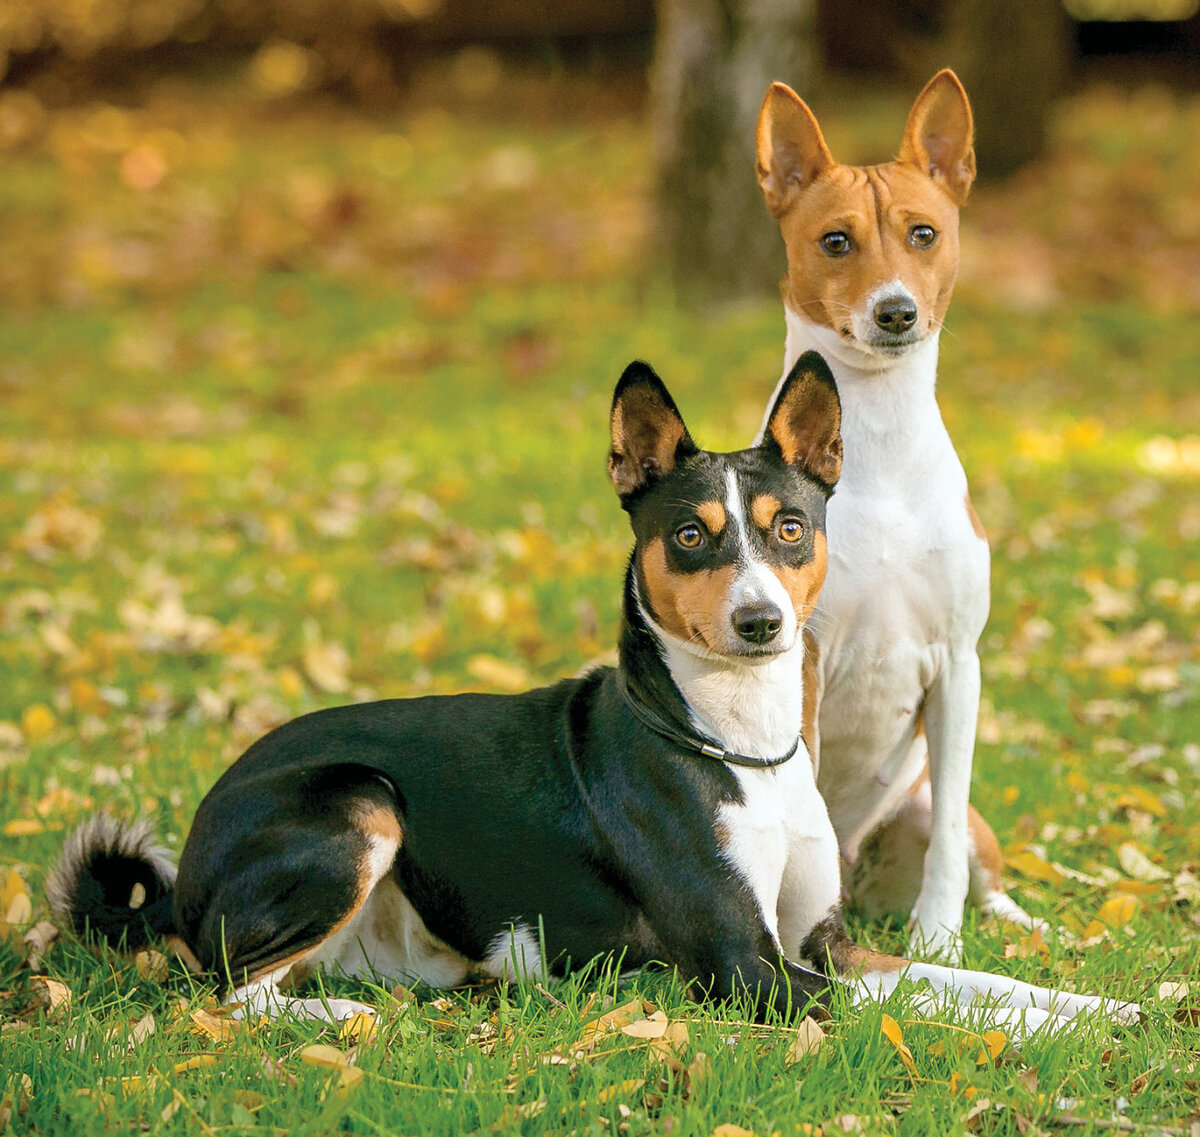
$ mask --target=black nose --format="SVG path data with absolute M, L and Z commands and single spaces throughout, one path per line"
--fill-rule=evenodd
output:
M 732 618 L 735 629 L 742 639 L 752 644 L 766 644 L 775 638 L 782 626 L 782 613 L 778 607 L 769 603 L 742 606 L 735 611 Z
M 918 313 L 914 303 L 909 298 L 888 298 L 880 301 L 875 307 L 874 316 L 877 326 L 890 334 L 899 335 L 911 329 L 916 322 Z

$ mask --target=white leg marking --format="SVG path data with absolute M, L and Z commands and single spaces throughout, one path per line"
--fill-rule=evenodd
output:
M 930 840 L 925 859 L 922 886 L 910 919 L 914 946 L 953 961 L 961 956 L 960 934 L 963 910 L 969 887 L 969 847 L 968 802 L 980 689 L 979 657 L 973 650 L 949 654 L 928 693 L 926 704 L 926 729 L 929 747 L 932 808 Z

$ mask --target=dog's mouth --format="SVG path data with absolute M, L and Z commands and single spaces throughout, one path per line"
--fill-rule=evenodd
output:
M 843 338 L 856 348 L 869 354 L 894 358 L 902 356 L 923 343 L 929 332 L 915 329 L 899 334 L 894 334 L 875 329 L 865 338 L 858 336 L 850 326 L 839 329 Z

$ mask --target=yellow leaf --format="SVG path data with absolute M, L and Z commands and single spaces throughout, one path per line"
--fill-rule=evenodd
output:
M 755 1133 L 738 1125 L 730 1123 L 725 1123 L 716 1126 L 712 1132 L 712 1137 L 756 1137 Z
M 805 1056 L 817 1052 L 825 1042 L 826 1036 L 818 1023 L 809 1016 L 805 1016 L 800 1022 L 788 1047 L 785 1058 L 787 1065 L 793 1065 Z
M 528 672 L 520 666 L 491 655 L 481 654 L 472 657 L 468 662 L 467 667 L 471 675 L 486 685 L 503 691 L 512 693 L 526 690 L 532 685 L 532 679 Z
M 240 1025 L 238 1021 L 225 1017 L 220 1017 L 202 1009 L 190 1013 L 190 1017 L 195 1033 L 209 1037 L 217 1041 L 225 1041 L 234 1037 Z
M 1035 956 L 1049 956 L 1049 949 L 1045 942 L 1041 928 L 1037 926 L 1026 937 L 1015 943 L 1006 944 L 1004 952 L 1005 958 L 1016 958 L 1023 959 Z
M 54 730 L 57 724 L 57 720 L 51 709 L 42 703 L 35 703 L 27 707 L 22 714 L 21 722 L 22 730 L 27 741 L 32 742 L 45 738 Z
M 334 1069 L 348 1068 L 352 1062 L 348 1054 L 326 1044 L 313 1044 L 303 1049 L 300 1053 L 301 1061 L 311 1066 Z
M 305 623 L 305 644 L 302 655 L 303 667 L 311 682 L 322 691 L 338 694 L 348 692 L 350 685 L 349 675 L 350 657 L 345 648 L 339 643 L 321 641 L 316 623 L 310 620 Z
M 1006 1036 L 1003 1032 L 995 1030 L 984 1032 L 981 1038 L 984 1045 L 981 1049 L 977 1058 L 977 1065 L 986 1065 L 989 1061 L 993 1061 L 1001 1054 L 1007 1042 Z
M 91 680 L 83 676 L 75 676 L 68 682 L 68 692 L 72 705 L 80 712 L 103 716 L 108 712 L 109 706 L 100 693 L 95 683 Z
M 978 1090 L 969 1083 L 965 1077 L 957 1073 L 951 1075 L 950 1086 L 951 1094 L 956 1095 L 960 1095 L 968 1099 L 974 1097 Z
M 1006 858 L 1009 867 L 1032 879 L 1038 880 L 1053 884 L 1061 884 L 1065 879 L 1062 873 L 1051 864 L 1031 851 L 1025 851 Z
M 43 822 L 35 818 L 15 819 L 6 823 L 3 828 L 4 835 L 10 837 L 35 835 L 45 831 L 45 826 Z
M 1167 810 L 1162 800 L 1149 791 L 1139 786 L 1128 786 L 1118 797 L 1115 804 L 1117 809 L 1131 809 L 1150 813 L 1160 818 L 1165 817 Z
M 215 1054 L 199 1054 L 177 1063 L 173 1066 L 172 1071 L 175 1075 L 210 1066 L 217 1065 L 218 1059 Z
M 915 1064 L 911 1052 L 903 1041 L 902 1034 L 899 1024 L 888 1014 L 884 1013 L 881 1017 L 881 1032 L 884 1036 L 895 1049 L 908 1069 L 915 1072 Z
M 1140 907 L 1140 902 L 1137 897 L 1126 893 L 1122 893 L 1113 897 L 1104 903 L 1096 914 L 1095 920 L 1111 928 L 1118 928 L 1127 925 Z
M 584 1024 L 580 1039 L 580 1046 L 588 1050 L 596 1045 L 600 1036 L 621 1028 L 629 1023 L 635 1014 L 641 1013 L 642 1005 L 640 1000 L 634 1000 L 622 1006 L 613 1009 L 591 1022 Z
M 597 1095 L 598 1102 L 603 1103 L 614 1097 L 624 1098 L 633 1094 L 645 1084 L 645 1079 L 628 1079 L 601 1089 Z
M 358 1012 L 341 1021 L 338 1031 L 339 1040 L 355 1043 L 368 1042 L 374 1038 L 378 1029 L 377 1020 L 374 1014 Z

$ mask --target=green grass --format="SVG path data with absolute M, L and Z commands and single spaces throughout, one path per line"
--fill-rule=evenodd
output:
M 127 143 L 161 146 L 170 167 L 160 187 L 143 193 L 121 183 L 120 156 L 86 110 L 55 112 L 42 134 L 5 156 L 0 398 L 0 880 L 28 888 L 40 919 L 44 873 L 67 829 L 96 807 L 148 812 L 176 848 L 205 789 L 248 742 L 286 717 L 347 699 L 528 685 L 569 673 L 614 642 L 627 528 L 604 474 L 607 402 L 623 364 L 643 356 L 663 374 L 700 441 L 718 448 L 745 444 L 778 373 L 783 325 L 774 301 L 715 316 L 684 314 L 640 281 L 650 140 L 637 118 L 581 83 L 573 99 L 518 77 L 508 112 L 444 114 L 418 94 L 410 110 L 372 123 L 327 106 L 284 110 L 164 96 L 126 114 Z M 1018 866 L 1010 877 L 1017 899 L 1064 930 L 1041 952 L 1005 957 L 1024 937 L 968 914 L 966 962 L 1030 979 L 1147 1001 L 1143 1026 L 1028 1041 L 979 1066 L 972 1037 L 916 1014 L 902 995 L 888 1006 L 914 1056 L 911 1072 L 880 1031 L 882 1009 L 835 1007 L 824 1046 L 788 1067 L 788 1029 L 747 1027 L 738 1009 L 698 1008 L 670 975 L 623 981 L 594 970 L 545 991 L 516 983 L 407 1001 L 333 976 L 327 987 L 378 1007 L 379 1035 L 357 1047 L 361 1083 L 339 1094 L 336 1074 L 300 1060 L 308 1044 L 351 1045 L 321 1026 L 283 1021 L 213 1039 L 192 1029 L 212 993 L 175 970 L 165 983 L 142 978 L 132 962 L 59 939 L 41 967 L 71 991 L 70 1008 L 51 1012 L 17 930 L 0 947 L 0 1059 L 14 1132 L 90 1134 L 147 1126 L 195 1133 L 709 1133 L 728 1123 L 759 1133 L 844 1132 L 850 1115 L 868 1132 L 961 1132 L 1016 1134 L 1059 1129 L 1068 1110 L 1092 1132 L 1119 1117 L 1149 1133 L 1196 1116 L 1196 1031 L 1155 995 L 1161 981 L 1186 982 L 1198 966 L 1196 774 L 1200 767 L 1200 589 L 1195 318 L 1160 293 L 1113 296 L 1090 248 L 1055 263 L 1064 290 L 1018 312 L 992 262 L 967 265 L 943 348 L 941 398 L 993 546 L 993 615 L 982 645 L 985 682 L 974 796 Z M 1129 110 L 1091 98 L 1066 109 L 1046 183 L 1062 171 L 1120 183 L 1144 157 Z M 637 997 L 688 1025 L 673 1066 L 641 1041 L 616 1032 L 577 1058 L 584 1023 Z M 1027 186 L 981 193 L 967 224 L 1016 214 L 1024 232 L 1052 234 L 1057 217 Z M 1182 125 L 1144 141 L 1196 178 Z M 1128 922 L 1100 933 L 1088 923 L 1117 895 L 1137 896 Z M 1163 880 L 1130 880 L 1125 845 L 1162 867 Z M 876 948 L 903 942 L 896 926 L 855 927 Z M 150 1013 L 155 1033 L 129 1046 L 129 1029 Z M 1082 875 L 1047 885 L 1048 861 Z M 1108 122 L 1120 122 L 1121 153 L 1103 145 Z

